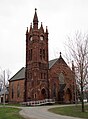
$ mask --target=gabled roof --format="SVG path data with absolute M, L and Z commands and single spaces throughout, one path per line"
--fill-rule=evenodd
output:
M 23 67 L 8 81 L 11 81 L 19 79 L 24 79 L 25 77 L 25 68 Z
M 58 59 L 59 58 L 52 60 L 49 61 L 49 69 L 55 64 Z
M 61 54 L 60 52 L 60 57 L 56 59 L 52 60 L 49 61 L 49 69 L 52 68 L 52 67 L 58 60 L 59 63 L 63 63 L 63 64 L 67 65 L 67 64 L 64 60 L 61 55 Z
M 66 66 L 67 64 L 63 58 L 62 59 L 61 53 L 59 59 L 58 57 L 58 62 L 61 63 L 65 64 Z

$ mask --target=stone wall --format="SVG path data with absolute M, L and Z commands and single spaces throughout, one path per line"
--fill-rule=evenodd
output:
M 24 81 L 26 80 L 22 79 L 18 80 L 20 79 L 14 81 L 10 81 L 9 84 L 9 102 L 15 102 L 13 103 L 17 102 L 15 103 L 22 102 L 24 101 Z

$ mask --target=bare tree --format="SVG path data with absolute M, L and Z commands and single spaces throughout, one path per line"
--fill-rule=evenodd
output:
M 4 69 L 4 71 L 0 68 L 1 69 L 0 72 L 0 91 L 3 91 L 3 103 L 5 106 L 5 96 L 7 88 L 9 78 L 11 73 L 9 69 L 5 71 Z
M 8 68 L 6 71 L 6 77 L 7 81 L 6 84 L 8 84 L 8 79 L 9 81 L 11 74 L 11 72 Z
M 2 69 L 1 68 L 0 75 L 0 88 L 2 89 L 3 88 L 3 84 L 4 80 L 3 81 L 4 78 Z
M 4 70 L 5 72 L 5 85 L 8 84 L 8 80 L 10 79 L 11 71 L 9 69 L 3 70 L 0 68 L 1 69 L 0 72 L 0 86 L 3 86 L 4 80 Z
M 83 102 L 84 98 L 84 91 L 87 84 L 88 86 L 88 34 L 84 34 L 77 32 L 74 37 L 75 38 L 72 38 L 68 37 L 69 41 L 69 43 L 67 45 L 69 50 L 70 58 L 71 59 L 74 61 L 75 69 L 75 73 L 76 81 L 77 85 L 79 85 L 81 93 L 82 110 L 82 112 L 86 111 L 84 109 L 84 100 Z

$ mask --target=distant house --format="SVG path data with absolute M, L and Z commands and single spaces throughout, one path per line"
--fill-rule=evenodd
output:
M 5 102 L 9 102 L 9 85 L 6 85 L 5 87 L 5 91 L 2 87 L 0 90 L 0 103 L 3 103 L 4 97 L 4 93 L 5 95 Z
M 50 62 L 48 59 L 48 31 L 47 26 L 45 30 L 44 30 L 42 22 L 40 28 L 38 26 L 38 18 L 37 13 L 35 8 L 35 12 L 33 20 L 33 27 L 31 23 L 29 30 L 27 27 L 26 34 L 26 67 L 19 70 L 9 81 L 9 101 L 12 102 L 22 102 L 26 101 L 27 102 L 31 100 L 33 101 L 33 100 L 37 101 L 38 100 L 43 100 L 48 98 L 53 99 L 55 99 L 56 102 L 63 103 L 73 103 L 75 98 L 74 99 L 74 94 L 75 90 L 74 89 L 75 85 L 74 66 L 72 65 L 73 66 L 72 69 L 69 67 L 63 58 L 61 54 L 61 52 L 59 58 L 51 60 Z M 60 39 L 59 38 L 58 41 L 58 45 L 60 41 Z

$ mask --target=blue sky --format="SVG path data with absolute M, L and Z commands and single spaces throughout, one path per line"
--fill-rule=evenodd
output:
M 49 34 L 49 59 L 53 59 L 59 57 L 59 52 L 62 52 L 63 58 L 65 54 L 65 50 L 64 47 L 65 47 L 64 43 L 68 40 L 67 37 L 68 36 L 73 36 L 74 33 L 79 30 L 80 31 L 84 33 L 86 32 L 87 34 L 88 30 L 88 0 L 0 0 L 0 66 L 4 71 L 4 69 L 8 69 L 12 72 L 11 76 L 12 75 L 18 71 L 21 67 L 25 66 L 25 37 L 26 27 L 29 27 L 31 22 L 32 22 L 34 14 L 34 9 L 37 8 L 37 12 L 39 21 L 39 27 L 42 21 L 44 29 L 47 25 L 48 26 Z

